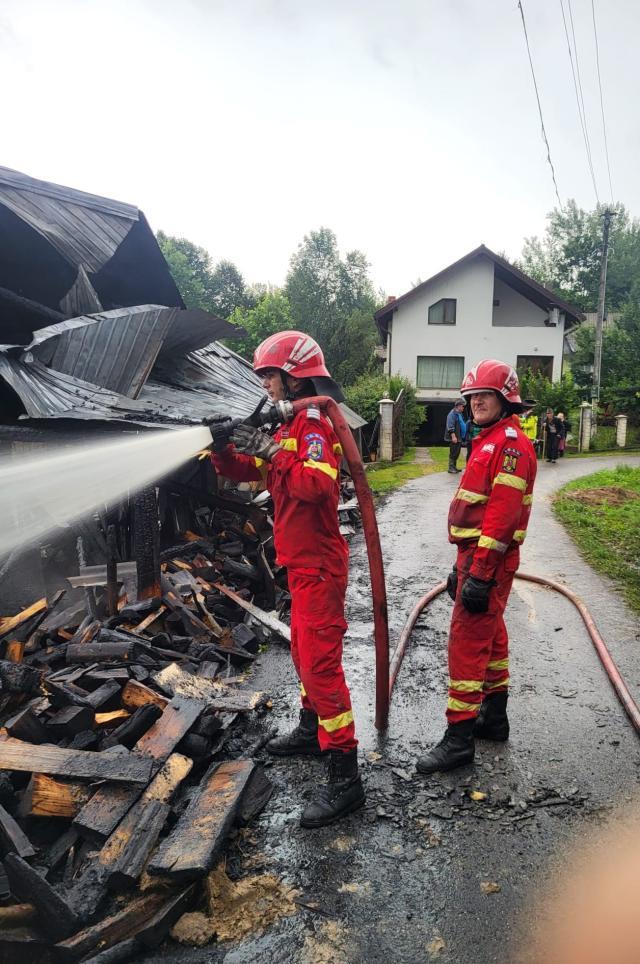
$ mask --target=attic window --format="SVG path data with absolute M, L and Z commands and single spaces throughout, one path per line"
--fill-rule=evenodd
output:
M 446 298 L 440 300 L 429 307 L 428 312 L 428 324 L 439 325 L 456 325 L 456 299 L 450 299 Z

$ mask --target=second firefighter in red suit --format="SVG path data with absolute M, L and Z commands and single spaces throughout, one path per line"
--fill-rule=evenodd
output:
M 495 360 L 480 361 L 465 377 L 460 393 L 470 404 L 473 420 L 482 429 L 473 440 L 471 454 L 448 512 L 449 540 L 457 546 L 456 564 L 446 586 L 454 603 L 448 646 L 449 694 L 446 713 L 448 726 L 442 741 L 417 761 L 417 769 L 423 773 L 452 769 L 473 761 L 476 737 L 500 741 L 508 739 L 509 725 L 506 711 L 509 680 L 508 636 L 504 620 L 504 612 L 519 561 L 520 546 L 525 539 L 531 508 L 537 463 L 532 443 L 522 432 L 517 415 L 523 410 L 516 373 L 510 366 Z
M 319 827 L 362 807 L 365 797 L 357 766 L 357 747 L 351 701 L 342 666 L 342 644 L 347 625 L 343 612 L 348 575 L 348 546 L 339 531 L 338 517 L 340 446 L 329 420 L 312 403 L 270 434 L 244 424 L 235 429 L 230 446 L 214 446 L 213 462 L 218 472 L 236 481 L 264 480 L 274 502 L 274 539 L 278 563 L 286 567 L 291 597 L 291 656 L 300 681 L 302 705 L 299 724 L 289 733 L 267 743 L 268 752 L 281 756 L 328 753 L 328 780 L 304 811 L 300 823 L 306 827 Z M 325 394 L 342 401 L 340 389 L 328 374 L 319 344 L 305 334 L 293 331 L 275 334 L 260 345 L 254 354 L 254 369 L 260 376 L 273 403 Z

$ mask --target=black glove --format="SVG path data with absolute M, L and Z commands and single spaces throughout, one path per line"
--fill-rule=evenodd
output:
M 467 611 L 471 613 L 484 613 L 488 611 L 490 591 L 495 584 L 495 580 L 485 581 L 469 575 L 464 584 L 461 593 L 462 604 Z
M 237 450 L 245 454 L 260 458 L 269 462 L 281 448 L 273 438 L 261 430 L 245 424 L 235 426 L 232 436 L 232 440 Z
M 232 432 L 238 423 L 238 420 L 234 420 L 227 416 L 218 414 L 203 419 L 203 424 L 207 426 L 210 430 L 213 442 L 212 448 L 214 452 L 220 453 L 225 449 L 230 442 Z
M 447 577 L 446 590 L 451 599 L 455 602 L 458 582 L 458 574 L 455 565 Z

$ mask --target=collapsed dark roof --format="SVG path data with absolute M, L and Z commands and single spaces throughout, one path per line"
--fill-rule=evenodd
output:
M 184 309 L 184 304 L 164 258 L 143 213 L 134 206 L 35 179 L 19 172 L 0 167 L 0 342 L 27 344 L 34 331 L 53 321 L 103 309 L 152 303 Z
M 496 253 L 481 244 L 480 246 L 400 297 L 393 299 L 374 314 L 382 339 L 386 339 L 388 324 L 397 308 L 403 303 L 421 292 L 428 286 L 448 273 L 465 265 L 479 257 L 486 257 L 494 263 L 495 276 L 509 286 L 544 310 L 556 307 L 566 315 L 566 331 L 584 319 L 580 310 L 562 300 L 552 291 L 539 283 Z

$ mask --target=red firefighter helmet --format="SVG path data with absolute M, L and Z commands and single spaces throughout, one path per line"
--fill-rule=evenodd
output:
M 523 405 L 520 395 L 519 381 L 516 371 L 506 363 L 493 359 L 481 361 L 466 374 L 460 389 L 462 395 L 467 399 L 474 394 L 484 391 L 493 391 L 505 399 L 514 413 L 523 410 Z
M 323 352 L 319 345 L 311 336 L 299 331 L 282 331 L 270 336 L 257 347 L 254 353 L 253 366 L 255 372 L 259 374 L 269 369 L 277 369 L 296 378 L 312 380 L 316 394 L 326 394 L 338 401 L 343 401 L 344 397 L 340 388 L 332 378 L 325 364 Z

